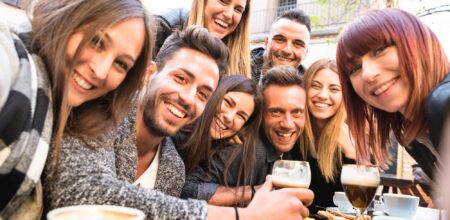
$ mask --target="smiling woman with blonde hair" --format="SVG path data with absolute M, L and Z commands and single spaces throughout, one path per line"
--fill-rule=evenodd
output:
M 313 175 L 310 189 L 316 194 L 311 209 L 314 213 L 317 209 L 316 205 L 324 207 L 333 206 L 332 198 L 335 191 L 344 191 L 340 182 L 340 173 L 343 163 L 355 163 L 355 150 L 349 135 L 348 126 L 345 124 L 346 116 L 341 86 L 337 72 L 336 61 L 325 58 L 315 62 L 309 67 L 304 76 L 305 77 L 307 104 L 305 122 L 305 130 L 302 135 L 301 144 L 301 151 L 302 159 L 309 161 Z
M 251 76 L 250 67 L 251 63 L 250 58 L 250 16 L 251 0 L 193 0 L 191 10 L 189 13 L 180 9 L 169 9 L 162 13 L 156 17 L 159 23 L 159 27 L 156 47 L 159 48 L 167 37 L 172 33 L 173 29 L 182 29 L 192 25 L 200 25 L 206 28 L 217 37 L 221 39 L 228 47 L 230 51 L 229 56 L 228 75 L 234 75 L 238 74 L 243 75 L 249 78 Z

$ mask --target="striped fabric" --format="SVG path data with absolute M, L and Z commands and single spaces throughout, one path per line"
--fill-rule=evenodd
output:
M 9 219 L 14 215 L 18 215 L 20 208 L 30 196 L 36 196 L 34 190 L 39 181 L 47 156 L 52 129 L 53 117 L 51 105 L 51 91 L 48 78 L 42 60 L 28 51 L 23 40 L 30 36 L 30 25 L 26 24 L 12 30 L 4 23 L 0 22 L 0 129 L 0 218 Z

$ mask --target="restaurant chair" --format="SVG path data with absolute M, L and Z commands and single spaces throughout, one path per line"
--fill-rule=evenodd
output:
M 431 198 L 423 189 L 418 182 L 414 181 L 413 177 L 402 177 L 392 174 L 380 173 L 380 184 L 382 187 L 382 192 L 384 193 L 389 192 L 416 196 L 420 198 L 419 205 L 425 207 L 431 208 L 434 206 Z

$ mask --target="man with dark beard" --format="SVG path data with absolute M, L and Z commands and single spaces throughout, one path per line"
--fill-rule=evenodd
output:
M 258 82 L 262 76 L 268 70 L 272 67 L 280 65 L 288 65 L 298 69 L 298 71 L 302 76 L 305 70 L 305 69 L 300 63 L 305 59 L 308 49 L 310 38 L 310 18 L 301 9 L 292 9 L 277 17 L 271 26 L 269 35 L 264 42 L 264 47 L 259 47 L 252 50 L 251 53 L 252 62 L 251 67 L 252 79 Z
M 199 117 L 212 93 L 216 89 L 220 76 L 224 74 L 227 64 L 228 53 L 225 45 L 205 29 L 197 26 L 192 26 L 184 31 L 175 33 L 168 38 L 155 59 L 148 68 L 149 75 L 143 88 L 137 95 L 129 113 L 124 121 L 119 124 L 117 131 L 95 140 L 89 140 L 88 146 L 83 139 L 77 139 L 68 147 L 62 149 L 65 159 L 58 164 L 58 178 L 46 183 L 48 195 L 45 195 L 48 209 L 64 206 L 88 204 L 101 204 L 125 206 L 140 209 L 147 215 L 147 219 L 234 219 L 260 219 L 264 218 L 299 219 L 308 215 L 307 205 L 312 202 L 313 192 L 307 189 L 284 189 L 272 191 L 272 183 L 269 179 L 258 191 L 249 206 L 245 208 L 220 207 L 209 205 L 204 201 L 190 199 L 186 200 L 177 198 L 184 183 L 185 170 L 184 165 L 169 136 L 173 135 L 182 127 Z
M 169 137 L 174 135 L 182 127 L 190 123 L 201 115 L 208 100 L 217 86 L 220 75 L 224 74 L 227 60 L 225 55 L 229 53 L 218 40 L 211 36 L 209 41 L 197 38 L 205 34 L 203 29 L 196 27 L 184 33 L 175 33 L 162 48 L 155 61 L 149 65 L 149 77 L 136 100 L 136 106 L 130 114 L 135 114 L 135 128 L 128 131 L 135 132 L 138 161 L 135 184 L 148 188 L 154 188 L 174 196 L 179 196 L 184 180 L 184 165 L 175 149 L 174 144 Z

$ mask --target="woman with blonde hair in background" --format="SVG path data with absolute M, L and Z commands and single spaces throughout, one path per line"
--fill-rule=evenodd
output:
M 206 28 L 213 34 L 224 42 L 228 47 L 230 51 L 229 56 L 228 75 L 233 75 L 240 74 L 250 78 L 251 74 L 250 69 L 251 64 L 250 57 L 250 16 L 251 0 L 193 0 L 190 13 L 180 8 L 172 9 L 168 9 L 156 17 L 159 25 L 156 47 L 157 52 L 166 38 L 172 33 L 174 29 L 183 29 L 191 25 L 200 25 Z
M 310 163 L 312 174 L 310 189 L 316 194 L 312 205 L 310 209 L 314 214 L 317 210 L 316 206 L 327 207 L 334 206 L 332 198 L 335 191 L 344 191 L 340 182 L 340 172 L 343 164 L 351 163 L 355 163 L 356 156 L 354 146 L 349 135 L 348 128 L 345 122 L 346 116 L 341 86 L 337 72 L 336 61 L 325 58 L 315 62 L 309 67 L 304 76 L 305 80 L 307 103 L 305 123 L 305 129 L 301 143 L 301 152 L 302 160 L 306 160 Z

